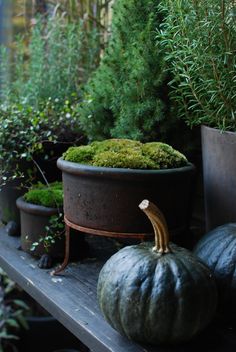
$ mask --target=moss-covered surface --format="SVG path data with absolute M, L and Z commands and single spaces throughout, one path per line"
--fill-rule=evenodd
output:
M 94 142 L 87 146 L 71 147 L 63 154 L 63 160 L 95 166 L 105 167 L 120 168 L 143 169 L 163 169 L 181 167 L 187 165 L 187 160 L 185 156 L 165 143 L 158 142 L 154 142 L 143 144 L 141 142 L 125 139 L 111 139 L 100 142 Z
M 63 205 L 63 194 L 62 183 L 60 182 L 54 182 L 56 183 L 52 183 L 48 186 L 41 183 L 38 184 L 33 186 L 24 196 L 24 200 L 29 203 L 30 203 L 47 207 L 55 208 L 64 206 Z

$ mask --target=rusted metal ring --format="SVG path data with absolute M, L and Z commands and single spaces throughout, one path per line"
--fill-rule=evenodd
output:
M 134 238 L 143 240 L 146 238 L 152 238 L 154 234 L 150 233 L 151 234 L 143 233 L 121 233 L 95 229 L 81 226 L 72 222 L 65 217 L 64 218 L 65 224 L 74 229 L 88 234 L 102 236 L 106 237 L 121 238 Z
M 64 215 L 65 227 L 66 229 L 65 234 L 66 238 L 65 253 L 65 257 L 63 262 L 59 268 L 52 272 L 53 275 L 56 275 L 62 272 L 66 267 L 68 263 L 69 259 L 69 252 L 70 232 L 70 228 L 85 233 L 93 235 L 108 237 L 115 238 L 126 238 L 139 239 L 141 240 L 153 238 L 153 234 L 141 233 L 123 233 L 113 232 L 101 230 L 94 229 L 81 226 L 70 221 Z

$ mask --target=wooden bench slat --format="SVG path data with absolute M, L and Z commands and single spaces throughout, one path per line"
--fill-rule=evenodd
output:
M 64 275 L 56 276 L 50 276 L 51 270 L 43 270 L 38 268 L 37 261 L 27 254 L 17 249 L 19 246 L 19 238 L 8 237 L 3 228 L 0 231 L 0 265 L 7 273 L 12 280 L 13 280 L 27 292 L 51 314 L 57 319 L 81 341 L 94 352 L 192 352 L 207 351 L 222 352 L 231 351 L 225 342 L 224 334 L 221 334 L 219 329 L 211 327 L 193 340 L 192 342 L 174 347 L 143 347 L 133 342 L 122 336 L 108 325 L 102 316 L 97 303 L 96 290 L 98 275 L 103 264 L 104 260 L 96 258 L 84 260 L 80 263 L 71 263 L 65 271 Z M 236 350 L 235 346 L 232 350 Z

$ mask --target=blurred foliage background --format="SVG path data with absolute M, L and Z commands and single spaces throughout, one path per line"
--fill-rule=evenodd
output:
M 11 3 L 12 13 L 13 36 L 20 33 L 27 32 L 34 22 L 34 17 L 39 13 L 47 15 L 52 15 L 56 12 L 67 15 L 71 21 L 78 21 L 78 19 L 82 19 L 86 21 L 86 25 L 88 29 L 94 27 L 100 30 L 102 34 L 101 47 L 104 41 L 106 42 L 108 37 L 111 20 L 111 7 L 114 0 L 60 0 L 62 1 L 54 0 L 13 0 L 7 3 Z
M 98 65 L 109 37 L 110 29 L 112 0 L 1 0 L 0 5 L 0 17 L 5 21 L 0 21 L 2 44 L 0 55 L 0 163 L 9 169 L 12 161 L 25 159 L 30 160 L 35 152 L 49 156 L 43 148 L 43 143 L 53 143 L 59 141 L 63 143 L 75 143 L 81 136 L 80 124 L 76 106 L 81 97 L 81 91 L 84 84 Z M 17 141 L 10 137 L 17 135 Z M 0 171 L 5 175 L 6 169 Z
M 14 88 L 9 90 L 6 84 L 22 86 L 29 90 L 27 86 L 27 74 L 35 84 L 33 90 L 42 83 L 36 82 L 35 77 L 41 75 L 41 80 L 45 79 L 44 74 L 48 64 L 53 69 L 60 71 L 60 62 L 64 61 L 63 71 L 68 67 L 73 67 L 74 71 L 77 65 L 77 72 L 70 72 L 70 79 L 68 73 L 59 84 L 64 85 L 66 80 L 77 78 L 78 84 L 85 82 L 91 73 L 98 65 L 109 38 L 111 19 L 111 6 L 115 0 L 13 0 L 7 1 L 5 0 L 1 2 L 0 14 L 1 18 L 0 33 L 0 40 L 6 47 L 5 54 L 1 51 L 1 60 L 0 64 L 1 78 L 1 95 L 14 95 Z M 42 89 L 51 96 L 49 92 L 42 85 Z M 33 66 L 35 72 L 30 72 Z M 46 65 L 46 63 L 50 55 L 49 61 Z

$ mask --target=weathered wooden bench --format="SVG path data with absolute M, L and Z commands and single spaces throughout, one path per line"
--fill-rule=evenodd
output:
M 236 351 L 236 347 L 229 341 L 232 336 L 232 330 L 223 332 L 215 327 L 210 327 L 204 332 L 192 341 L 186 344 L 175 347 L 147 347 L 139 345 L 122 336 L 108 325 L 102 316 L 97 305 L 96 288 L 98 275 L 105 259 L 90 258 L 78 263 L 70 263 L 61 276 L 54 276 L 50 275 L 51 270 L 42 270 L 38 268 L 37 261 L 19 249 L 19 238 L 8 237 L 3 228 L 0 231 L 0 265 L 15 282 L 19 285 L 80 340 L 94 352 L 186 352 L 202 351 L 203 352 L 230 352 Z

